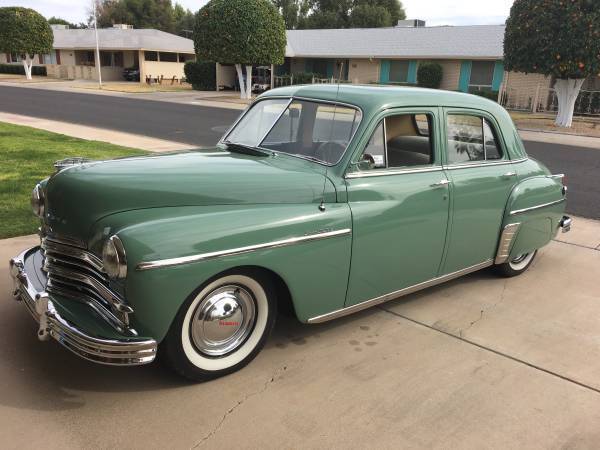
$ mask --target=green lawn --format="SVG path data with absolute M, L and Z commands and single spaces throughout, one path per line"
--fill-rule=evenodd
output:
M 138 155 L 146 153 L 140 150 L 123 147 L 96 141 L 88 141 L 23 126 L 19 126 L 0 122 L 0 238 L 4 238 L 35 233 L 39 225 L 39 220 L 33 215 L 30 205 L 31 192 L 36 183 L 52 174 L 54 170 L 53 162 L 68 157 L 80 156 L 93 159 L 106 159 L 130 155 Z

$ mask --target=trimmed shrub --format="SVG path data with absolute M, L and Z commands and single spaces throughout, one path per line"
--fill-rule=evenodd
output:
M 443 69 L 441 65 L 437 63 L 433 62 L 429 62 L 420 64 L 417 72 L 418 86 L 426 88 L 439 89 L 443 76 Z
M 22 64 L 0 64 L 0 73 L 12 74 L 25 75 L 25 70 Z M 45 66 L 32 66 L 32 75 L 39 76 L 46 76 L 47 74 Z
M 472 92 L 469 93 L 473 93 L 472 94 L 486 98 L 495 102 L 499 101 L 498 100 L 498 91 L 484 90 L 476 90 Z
M 184 72 L 186 77 L 186 81 L 191 84 L 194 90 L 216 90 L 216 66 L 214 62 L 196 61 L 187 61 L 184 66 Z
M 294 73 L 293 76 L 293 83 L 294 85 L 305 84 L 311 84 L 313 81 L 313 77 L 316 78 L 322 78 L 322 75 L 321 75 L 314 73 L 304 72 L 300 72 L 298 73 Z

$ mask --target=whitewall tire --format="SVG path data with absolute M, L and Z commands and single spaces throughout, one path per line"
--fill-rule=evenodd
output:
M 525 272 L 531 265 L 537 253 L 537 250 L 529 253 L 522 254 L 502 264 L 495 266 L 497 272 L 501 275 L 507 277 L 511 277 L 519 275 Z
M 250 271 L 225 273 L 205 283 L 188 298 L 179 311 L 161 347 L 167 362 L 179 373 L 193 380 L 205 380 L 221 376 L 238 370 L 250 362 L 261 350 L 274 324 L 276 313 L 276 300 L 274 290 L 268 278 L 258 272 Z

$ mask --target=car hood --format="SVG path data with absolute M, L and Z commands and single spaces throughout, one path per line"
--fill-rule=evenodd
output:
M 204 150 L 93 162 L 67 168 L 50 178 L 46 184 L 47 212 L 46 222 L 55 233 L 75 237 L 86 238 L 92 224 L 103 217 L 120 212 L 136 209 L 183 206 L 258 204 L 281 203 L 315 203 L 321 200 L 324 184 L 324 167 L 314 163 L 285 155 L 277 156 L 254 156 L 232 153 L 217 148 Z M 329 180 L 325 185 L 327 201 L 335 201 L 335 188 Z

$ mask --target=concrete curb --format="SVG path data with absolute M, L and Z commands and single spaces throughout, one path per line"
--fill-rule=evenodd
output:
M 0 122 L 5 122 L 17 125 L 27 126 L 82 139 L 100 141 L 122 146 L 140 149 L 152 152 L 162 152 L 183 150 L 195 148 L 200 148 L 196 145 L 188 144 L 153 138 L 141 135 L 134 134 L 70 123 L 8 113 L 0 112 Z

